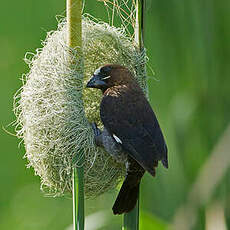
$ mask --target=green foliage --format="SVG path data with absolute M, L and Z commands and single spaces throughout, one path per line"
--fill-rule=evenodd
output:
M 203 164 L 208 160 L 212 150 L 229 122 L 230 112 L 230 87 L 230 68 L 229 64 L 230 56 L 229 35 L 230 15 L 230 1 L 225 0 L 221 1 L 211 0 L 165 1 L 147 0 L 146 31 L 145 42 L 150 60 L 149 65 L 155 70 L 156 74 L 153 79 L 152 71 L 148 71 L 150 100 L 159 120 L 169 148 L 169 169 L 165 170 L 160 166 L 154 179 L 146 174 L 142 184 L 141 209 L 170 224 L 179 207 L 185 202 L 192 185 L 196 179 Z M 26 162 L 22 158 L 23 148 L 17 149 L 18 142 L 16 138 L 0 130 L 1 148 L 1 165 L 0 170 L 1 180 L 0 203 L 0 229 L 34 230 L 39 229 L 46 230 L 50 229 L 63 230 L 72 223 L 71 206 L 71 199 L 52 199 L 43 197 L 39 190 L 39 179 L 33 176 L 32 170 L 25 169 Z M 55 15 L 64 13 L 65 1 L 44 0 L 36 1 L 26 1 L 13 3 L 5 1 L 1 3 L 1 16 L 0 41 L 1 51 L 0 55 L 1 87 L 0 93 L 1 101 L 1 126 L 5 126 L 15 119 L 12 112 L 12 98 L 15 91 L 21 84 L 19 78 L 26 70 L 26 66 L 22 60 L 26 51 L 33 51 L 40 46 L 40 41 L 45 38 L 46 32 L 56 28 Z M 107 210 L 110 225 L 103 229 L 117 230 L 121 225 L 121 217 L 113 216 L 111 208 L 117 192 L 113 192 L 104 195 L 95 200 L 87 201 L 86 206 L 86 215 L 102 210 Z M 211 199 L 221 199 L 226 212 L 227 225 L 230 229 L 229 195 L 230 193 L 229 170 Z M 88 12 L 103 20 L 107 19 L 107 14 L 103 9 L 103 4 L 97 3 L 93 0 L 88 0 L 85 7 Z M 202 230 L 205 222 L 205 206 L 198 213 L 197 225 L 193 229 Z M 151 223 L 146 218 L 142 223 Z M 214 173 L 221 166 L 213 169 Z M 160 80 L 155 82 L 154 78 Z
M 142 211 L 140 214 L 140 230 L 144 230 L 148 229 L 155 230 L 166 230 L 168 226 L 167 223 L 154 215 L 150 213 Z

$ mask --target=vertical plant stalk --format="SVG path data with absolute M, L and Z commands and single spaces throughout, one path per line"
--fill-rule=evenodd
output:
M 135 41 L 137 45 L 138 43 L 138 48 L 139 48 L 141 52 L 144 48 L 144 4 L 145 0 L 136 0 L 136 17 L 135 36 Z M 128 213 L 124 214 L 123 221 L 123 225 L 122 230 L 138 230 L 139 228 L 139 197 L 136 205 L 134 209 Z M 145 66 L 143 69 L 144 69 L 145 72 Z
M 135 32 L 134 30 L 135 36 L 135 41 L 138 45 L 141 52 L 142 51 L 144 47 L 144 16 L 145 4 L 145 0 L 136 0 L 136 19 Z
M 67 12 L 67 18 L 68 36 L 67 34 L 68 39 L 67 42 L 70 47 L 73 48 L 79 47 L 80 49 L 82 46 L 82 0 L 67 0 L 67 4 L 66 8 Z
M 84 230 L 84 154 L 83 150 L 75 155 L 79 158 L 73 160 L 79 164 L 76 167 L 73 161 L 72 185 L 73 207 L 73 230 Z M 81 55 L 83 61 L 82 49 L 82 0 L 67 0 L 67 8 L 66 6 L 67 14 L 67 42 L 68 46 L 72 49 L 76 49 L 79 51 L 79 55 Z M 83 65 L 78 69 L 82 74 L 83 79 Z M 75 64 L 70 61 L 70 65 Z
M 138 230 L 139 228 L 139 199 L 138 197 L 137 203 L 134 209 L 128 213 L 125 213 L 123 219 L 123 225 L 122 230 Z

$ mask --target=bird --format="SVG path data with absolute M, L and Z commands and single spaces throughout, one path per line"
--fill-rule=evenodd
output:
M 143 176 L 146 171 L 155 177 L 155 170 L 160 160 L 165 168 L 168 168 L 168 152 L 164 137 L 155 114 L 148 101 L 143 91 L 129 69 L 121 65 L 115 64 L 107 64 L 96 69 L 85 87 L 90 88 L 100 89 L 103 94 L 100 104 L 100 117 L 104 127 L 103 131 L 97 128 L 97 124 L 93 122 L 92 127 L 94 131 L 96 145 L 104 147 L 106 151 L 110 153 L 116 160 L 125 162 L 126 168 L 126 176 L 116 199 L 112 209 L 114 214 L 117 215 L 130 212 L 136 205 L 138 199 L 140 183 Z

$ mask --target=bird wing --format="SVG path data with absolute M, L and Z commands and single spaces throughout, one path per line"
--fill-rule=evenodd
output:
M 146 98 L 142 95 L 136 94 L 138 95 L 109 96 L 111 95 L 104 96 L 101 105 L 100 112 L 102 121 L 104 125 L 113 136 L 115 135 L 124 149 L 133 158 L 146 170 L 151 174 L 154 175 L 154 167 L 156 167 L 159 160 L 161 160 L 163 164 L 166 168 L 168 167 L 167 154 L 167 149 L 162 132 L 156 117 L 151 107 Z

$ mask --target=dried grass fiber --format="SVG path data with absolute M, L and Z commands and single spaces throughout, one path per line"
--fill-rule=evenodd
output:
M 99 105 L 102 94 L 97 90 L 85 89 L 85 84 L 96 68 L 108 63 L 115 63 L 123 65 L 129 68 L 138 80 L 143 89 L 146 89 L 146 82 L 143 67 L 146 61 L 146 57 L 144 52 L 140 53 L 135 47 L 132 41 L 125 34 L 124 30 L 110 26 L 106 23 L 96 22 L 92 20 L 88 16 L 83 18 L 83 44 L 84 68 L 85 76 L 83 81 L 78 69 L 82 67 L 82 62 L 78 51 L 67 47 L 67 30 L 65 19 L 59 23 L 57 31 L 49 32 L 46 39 L 42 44 L 43 48 L 37 50 L 36 54 L 26 54 L 26 61 L 30 68 L 29 73 L 23 76 L 23 85 L 20 90 L 16 93 L 14 107 L 17 120 L 17 124 L 16 129 L 18 137 L 23 138 L 26 151 L 25 156 L 28 160 L 28 166 L 33 167 L 35 174 L 40 176 L 41 180 L 41 188 L 48 194 L 56 196 L 71 192 L 72 186 L 71 181 L 73 162 L 73 158 L 77 158 L 82 149 L 85 156 L 85 170 L 84 174 L 85 184 L 85 192 L 86 198 L 95 197 L 103 193 L 116 187 L 125 174 L 125 169 L 124 164 L 118 163 L 107 153 L 101 148 L 95 147 L 93 139 L 93 133 L 89 122 L 95 121 L 101 125 L 99 115 Z

